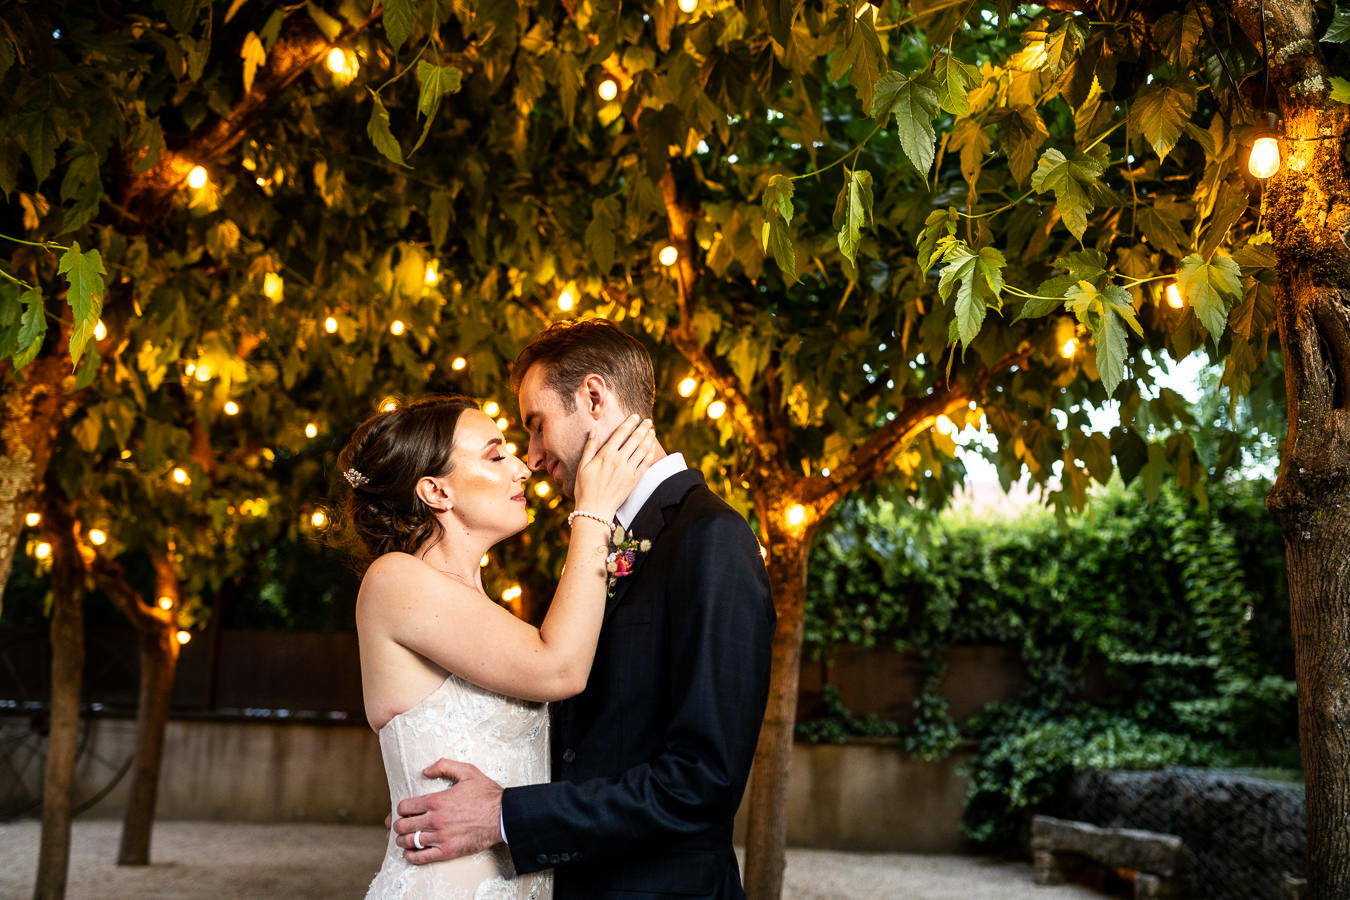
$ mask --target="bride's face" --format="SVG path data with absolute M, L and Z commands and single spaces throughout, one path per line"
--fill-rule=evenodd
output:
M 465 410 L 455 427 L 454 446 L 451 453 L 453 468 L 449 483 L 453 505 L 451 513 L 464 528 L 506 535 L 517 533 L 529 523 L 523 486 L 531 472 L 524 463 L 506 451 L 503 435 L 493 420 L 478 410 Z

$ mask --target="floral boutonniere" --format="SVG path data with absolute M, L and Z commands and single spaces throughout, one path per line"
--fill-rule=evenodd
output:
M 609 553 L 606 559 L 606 567 L 608 574 L 608 596 L 612 597 L 616 587 L 617 579 L 631 574 L 637 562 L 638 554 L 648 552 L 651 548 L 651 541 L 635 539 L 631 533 L 616 525 L 611 536 Z

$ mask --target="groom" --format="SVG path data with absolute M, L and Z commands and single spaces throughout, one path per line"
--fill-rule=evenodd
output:
M 630 574 L 614 578 L 588 686 L 580 695 L 556 705 L 552 741 L 552 783 L 504 789 L 470 765 L 442 759 L 423 774 L 452 779 L 453 788 L 400 802 L 394 828 L 409 861 L 420 864 L 469 854 L 506 840 L 518 874 L 554 867 L 557 900 L 575 898 L 744 897 L 732 844 L 733 819 L 746 784 L 767 696 L 775 614 L 757 541 L 744 520 L 708 489 L 701 474 L 676 453 L 659 457 L 618 511 L 617 518 L 635 542 L 651 540 L 650 551 L 638 553 Z M 557 324 L 536 336 L 515 361 L 511 376 L 530 437 L 528 462 L 571 492 L 588 430 L 602 439 L 630 414 L 651 415 L 654 392 L 653 363 L 640 343 L 603 319 Z M 417 852 L 412 835 L 418 831 L 435 846 Z

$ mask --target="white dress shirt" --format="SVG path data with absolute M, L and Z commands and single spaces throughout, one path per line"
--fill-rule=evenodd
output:
M 666 456 L 651 465 L 641 478 L 628 497 L 617 510 L 616 517 L 625 530 L 629 529 L 635 517 L 660 484 L 670 477 L 686 469 L 687 465 L 682 453 L 676 452 Z

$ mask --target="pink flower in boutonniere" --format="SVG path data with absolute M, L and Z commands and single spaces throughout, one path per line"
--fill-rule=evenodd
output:
M 606 569 L 609 574 L 608 581 L 608 596 L 613 596 L 617 579 L 631 574 L 638 559 L 638 554 L 648 552 L 651 548 L 650 540 L 640 540 L 633 537 L 631 532 L 627 532 L 620 526 L 616 526 L 611 536 L 610 551 L 606 559 Z

